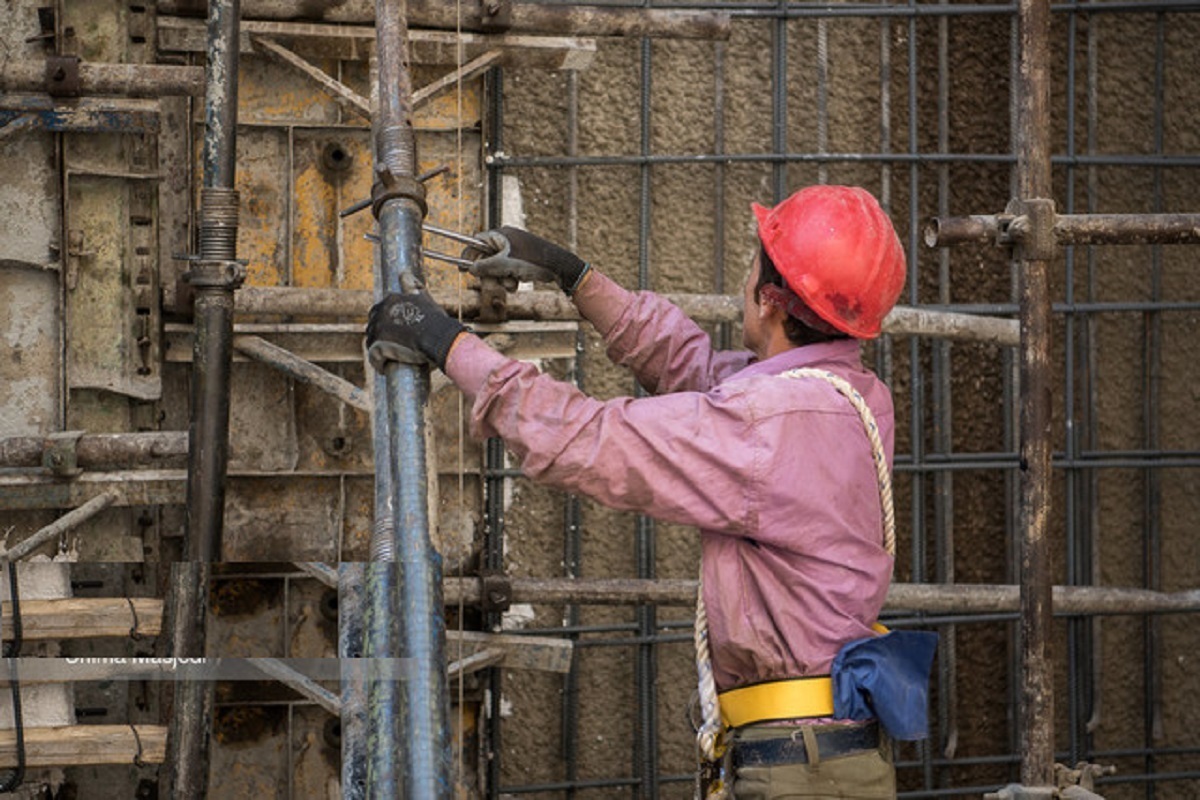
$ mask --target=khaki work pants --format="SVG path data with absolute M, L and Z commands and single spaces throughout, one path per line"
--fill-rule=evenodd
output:
M 814 738 L 804 737 L 804 727 L 760 726 L 740 728 L 734 735 L 734 747 L 741 741 L 753 741 L 791 736 L 804 739 L 808 743 L 809 763 L 740 768 L 734 778 L 733 797 L 737 800 L 791 800 L 795 798 L 856 798 L 866 800 L 890 800 L 896 797 L 895 774 L 890 741 L 881 732 L 881 744 L 877 749 L 825 758 L 811 746 Z M 806 726 L 812 735 L 836 726 L 814 725 Z

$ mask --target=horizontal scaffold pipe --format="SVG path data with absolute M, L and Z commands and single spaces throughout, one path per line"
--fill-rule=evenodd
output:
M 133 466 L 169 458 L 187 456 L 187 432 L 140 432 L 81 435 L 75 445 L 75 457 L 80 468 L 91 469 Z M 0 438 L 0 467 L 28 468 L 41 467 L 49 442 L 46 437 L 24 436 Z
M 311 289 L 287 287 L 243 287 L 236 296 L 236 311 L 242 315 L 290 315 L 301 314 L 317 317 L 364 317 L 373 301 L 372 292 L 363 290 Z M 962 313 L 898 306 L 884 319 L 883 332 L 895 335 L 911 335 L 1014 346 L 1019 343 L 1019 323 L 1015 320 Z M 578 320 L 579 314 L 569 299 L 559 291 L 519 291 L 506 296 L 506 310 L 509 320 L 551 321 Z M 692 318 L 702 322 L 740 322 L 742 314 L 742 298 L 734 295 L 666 294 L 667 298 Z M 469 320 L 479 315 L 479 291 L 472 289 L 462 291 L 461 300 L 458 291 L 434 291 L 434 298 L 447 310 Z
M 1141 244 L 1200 244 L 1200 214 L 1068 214 L 1055 216 L 1052 232 L 1058 245 Z M 923 238 L 928 247 L 940 247 L 971 243 L 988 243 L 1009 244 L 1022 241 L 1027 233 L 1025 218 L 1008 215 L 974 215 L 962 217 L 941 217 L 930 219 L 924 227 Z
M 695 604 L 697 582 L 692 580 L 514 578 L 510 580 L 512 602 L 545 604 L 620 605 L 648 603 L 673 606 L 690 606 Z M 1015 585 L 967 584 L 898 584 L 890 587 L 885 607 L 886 611 L 946 614 L 959 613 L 1005 613 L 1019 611 L 1019 587 Z M 1096 586 L 1055 586 L 1054 591 L 1054 610 L 1057 615 L 1174 613 L 1200 611 L 1200 589 L 1180 592 L 1159 592 L 1143 589 Z M 451 578 L 444 581 L 445 602 L 450 606 L 456 603 L 479 604 L 482 586 L 478 579 Z
M 204 67 L 145 64 L 94 63 L 78 62 L 78 82 L 70 88 L 74 93 L 82 95 L 109 95 L 140 98 L 152 98 L 174 95 L 203 96 L 205 87 Z M 0 71 L 0 91 L 50 93 L 62 89 L 62 81 L 49 74 L 46 61 L 26 60 L 7 62 Z
M 474 4 L 475 12 L 459 14 L 457 5 L 443 0 L 409 0 L 407 7 L 407 27 L 503 33 L 530 33 L 581 36 L 641 36 L 683 39 L 726 40 L 730 35 L 730 17 L 724 12 L 675 9 L 645 9 L 625 7 L 570 5 L 553 6 L 536 3 L 511 2 L 504 17 L 484 21 L 478 12 L 479 4 Z M 298 5 L 292 0 L 242 0 L 242 19 L 367 24 L 375 21 L 375 0 L 318 0 Z M 207 0 L 157 0 L 159 14 L 194 16 L 204 15 Z

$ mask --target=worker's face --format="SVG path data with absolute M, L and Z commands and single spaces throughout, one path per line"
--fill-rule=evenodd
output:
M 744 285 L 743 321 L 742 328 L 743 347 L 755 353 L 760 359 L 764 356 L 762 351 L 766 342 L 764 321 L 760 312 L 759 304 L 755 296 L 755 289 L 761 273 L 761 266 L 760 259 L 761 253 L 759 249 L 755 255 Z

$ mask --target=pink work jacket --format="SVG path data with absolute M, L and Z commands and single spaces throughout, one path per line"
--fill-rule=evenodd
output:
M 504 357 L 475 337 L 462 337 L 450 355 L 446 373 L 473 399 L 470 424 L 474 437 L 500 436 L 521 460 L 523 472 L 537 482 L 586 495 L 608 506 L 700 528 L 705 600 L 716 685 L 721 691 L 760 681 L 828 673 L 833 657 L 845 642 L 870 636 L 889 584 L 893 561 L 882 546 L 881 505 L 871 448 L 857 412 L 838 391 L 821 379 L 781 377 L 780 373 L 799 367 L 819 367 L 842 377 L 859 391 L 875 415 L 890 467 L 893 455 L 894 418 L 890 390 L 861 364 L 857 340 L 802 346 L 757 363 L 749 352 L 715 351 L 707 334 L 676 307 L 654 293 L 626 291 L 596 272 L 583 288 L 590 308 L 623 309 L 599 325 L 613 362 L 630 368 L 653 397 L 597 400 L 527 364 Z

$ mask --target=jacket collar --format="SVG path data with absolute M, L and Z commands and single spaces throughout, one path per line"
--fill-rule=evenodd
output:
M 847 339 L 795 347 L 762 361 L 754 361 L 733 376 L 738 379 L 757 376 L 778 374 L 796 368 L 820 366 L 824 367 L 841 366 L 852 369 L 861 369 L 860 341 L 856 339 Z

